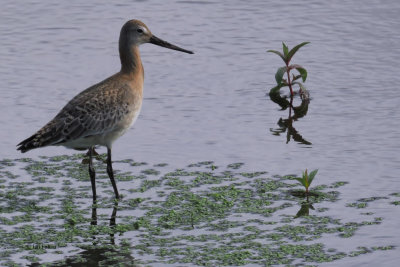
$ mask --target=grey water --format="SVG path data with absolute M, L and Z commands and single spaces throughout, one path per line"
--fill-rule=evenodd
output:
M 145 88 L 143 108 L 135 126 L 113 145 L 114 159 L 131 158 L 152 163 L 165 162 L 176 168 L 198 161 L 211 160 L 218 164 L 241 162 L 250 170 L 266 170 L 271 174 L 299 174 L 306 168 L 320 170 L 315 184 L 346 180 L 350 183 L 341 189 L 341 199 L 345 202 L 367 197 L 387 195 L 400 190 L 400 99 L 399 95 L 400 27 L 400 2 L 371 0 L 363 1 L 228 1 L 20 1 L 2 0 L 0 12 L 0 158 L 17 158 L 22 156 L 15 149 L 16 144 L 33 133 L 55 116 L 67 101 L 81 91 L 118 71 L 120 66 L 117 45 L 120 27 L 130 18 L 141 19 L 157 36 L 184 48 L 195 51 L 193 56 L 147 44 L 140 47 L 145 72 Z M 303 41 L 312 42 L 300 50 L 292 61 L 304 66 L 310 72 L 306 84 L 312 98 L 307 115 L 292 123 L 298 133 L 311 144 L 302 144 L 293 140 L 286 142 L 286 133 L 276 134 L 279 118 L 288 118 L 288 110 L 282 111 L 266 94 L 275 85 L 274 73 L 283 64 L 277 55 L 266 53 L 268 49 L 281 49 L 282 40 L 291 47 Z M 376 205 L 370 208 L 376 215 L 385 218 L 381 227 L 363 231 L 354 237 L 360 243 L 371 246 L 389 243 L 400 247 L 399 209 Z M 359 258 L 345 258 L 331 265 L 351 266 L 368 265 L 392 266 L 399 260 L 398 249 L 372 253 Z M 26 156 L 33 157 L 76 153 L 61 147 L 50 147 L 29 152 Z M 352 247 L 335 240 L 326 240 L 331 246 Z M 357 221 L 357 215 L 349 212 L 343 216 Z M 331 213 L 343 215 L 343 211 L 332 208 Z

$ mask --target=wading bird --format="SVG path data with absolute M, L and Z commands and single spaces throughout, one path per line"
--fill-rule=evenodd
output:
M 91 181 L 93 197 L 96 201 L 95 172 L 93 165 L 93 155 L 95 146 L 107 146 L 107 172 L 112 184 L 115 196 L 118 200 L 119 196 L 113 173 L 111 154 L 112 145 L 115 140 L 126 132 L 138 117 L 142 105 L 144 73 L 138 46 L 145 43 L 150 43 L 171 49 L 191 54 L 192 52 L 166 42 L 153 35 L 146 25 L 138 20 L 130 20 L 124 24 L 120 32 L 119 45 L 119 50 L 121 65 L 121 70 L 105 80 L 86 89 L 69 101 L 66 105 L 51 121 L 30 137 L 18 144 L 17 149 L 23 153 L 36 148 L 54 145 L 61 145 L 72 149 L 83 150 L 89 149 L 89 173 Z

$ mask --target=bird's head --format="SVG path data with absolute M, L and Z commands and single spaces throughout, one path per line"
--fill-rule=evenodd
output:
M 122 42 L 128 44 L 128 46 L 138 46 L 145 43 L 150 43 L 167 48 L 187 53 L 192 54 L 194 52 L 179 47 L 169 43 L 159 38 L 152 34 L 148 27 L 142 22 L 138 20 L 130 20 L 125 23 L 121 30 L 120 39 L 120 43 Z

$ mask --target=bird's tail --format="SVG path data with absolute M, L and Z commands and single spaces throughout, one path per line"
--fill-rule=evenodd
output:
M 36 141 L 35 141 L 37 138 L 37 134 L 35 134 L 30 137 L 24 140 L 17 145 L 17 150 L 19 150 L 23 153 L 24 153 L 30 150 L 41 146 L 38 146 Z
M 21 151 L 23 153 L 33 149 L 50 145 L 54 145 L 60 141 L 60 136 L 55 126 L 51 121 L 50 123 L 45 126 L 37 132 L 30 137 L 24 140 L 17 145 L 17 150 Z

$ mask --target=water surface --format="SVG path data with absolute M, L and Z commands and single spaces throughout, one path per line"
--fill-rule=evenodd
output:
M 179 1 L 164 3 L 157 1 L 99 1 L 95 3 L 74 1 L 55 3 L 48 1 L 28 1 L 23 4 L 7 0 L 2 3 L 0 14 L 0 88 L 1 158 L 17 158 L 22 156 L 14 149 L 16 144 L 33 133 L 51 119 L 68 100 L 82 90 L 98 82 L 119 70 L 117 43 L 120 28 L 127 19 L 136 18 L 146 23 L 155 35 L 195 52 L 192 56 L 148 44 L 140 47 L 145 71 L 145 97 L 141 114 L 135 126 L 116 142 L 114 148 L 114 160 L 130 158 L 151 163 L 167 162 L 171 169 L 200 161 L 211 160 L 223 166 L 233 162 L 244 162 L 249 170 L 267 170 L 272 174 L 299 174 L 306 168 L 320 170 L 315 185 L 345 180 L 350 183 L 341 189 L 341 196 L 337 208 L 344 203 L 365 197 L 389 195 L 399 189 L 400 152 L 400 111 L 397 85 L 400 81 L 397 70 L 400 57 L 399 19 L 400 3 L 396 1 L 329 1 L 296 1 L 288 5 L 278 1 L 231 1 L 229 5 L 222 1 Z M 301 144 L 292 140 L 286 145 L 286 133 L 276 136 L 270 130 L 278 128 L 277 121 L 289 115 L 268 99 L 266 94 L 274 85 L 275 70 L 282 64 L 277 56 L 266 53 L 266 49 L 279 49 L 283 40 L 291 47 L 303 41 L 311 41 L 294 57 L 294 62 L 305 66 L 310 73 L 306 85 L 312 97 L 307 116 L 293 123 L 296 129 L 311 145 Z M 371 226 L 354 237 L 354 242 L 369 245 L 400 245 L 400 232 L 397 226 L 398 208 L 371 204 L 370 211 L 385 219 L 380 227 Z M 390 266 L 398 259 L 397 250 L 367 254 L 361 258 L 342 259 L 341 265 L 383 264 Z M 71 154 L 75 152 L 61 148 L 46 148 L 30 152 L 25 156 Z M 358 214 L 351 211 L 335 210 L 333 205 L 330 214 L 358 221 Z M 328 245 L 352 248 L 351 242 L 345 243 L 333 239 L 326 241 Z

